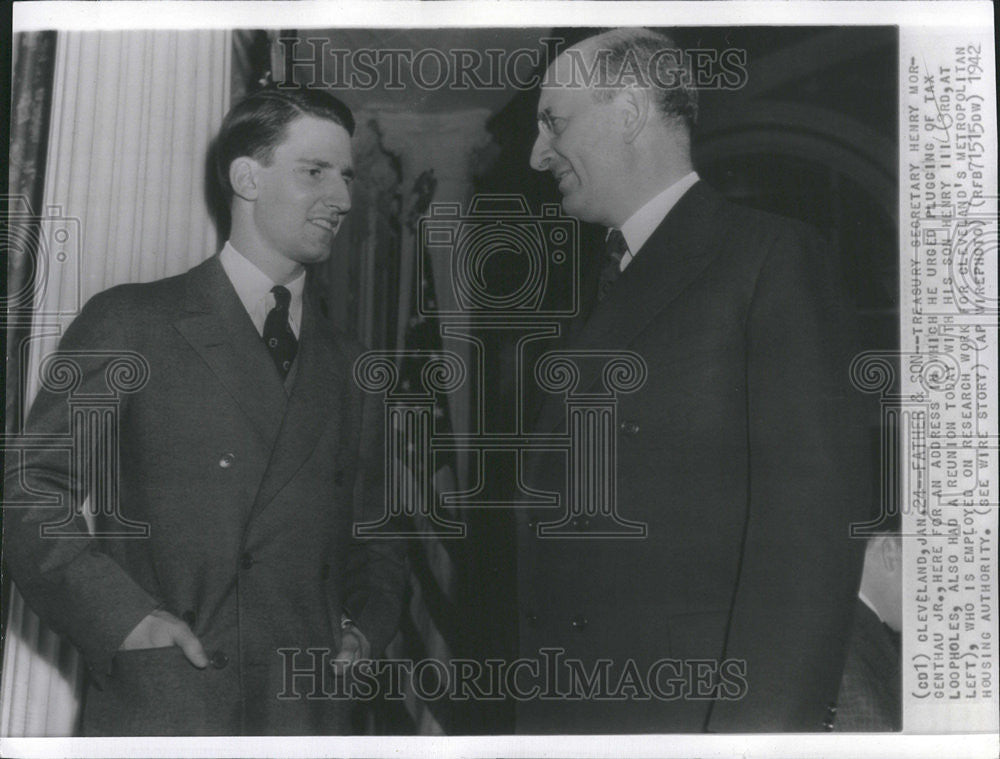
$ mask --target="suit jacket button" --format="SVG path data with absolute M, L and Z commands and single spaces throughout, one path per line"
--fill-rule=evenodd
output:
M 218 463 L 220 468 L 228 468 L 232 467 L 235 461 L 235 454 L 227 451 L 220 459 Z
M 834 725 L 832 720 L 828 719 L 823 722 L 824 731 L 829 732 L 833 730 Z
M 574 629 L 581 632 L 585 630 L 588 625 L 588 619 L 582 615 L 577 615 L 572 621 L 572 625 Z
M 538 623 L 538 616 L 532 611 L 530 611 L 525 614 L 525 617 L 528 623 L 533 626 Z
M 240 559 L 240 566 L 244 569 L 250 569 L 254 565 L 255 561 L 251 554 L 248 552 L 244 552 Z
M 182 617 L 183 621 L 191 628 L 194 628 L 196 621 L 196 612 L 190 609 L 183 612 Z
M 217 669 L 223 669 L 229 664 L 229 657 L 221 651 L 215 651 L 210 658 L 210 662 L 213 667 Z
M 625 420 L 620 423 L 619 427 L 622 432 L 627 435 L 633 436 L 638 433 L 640 428 L 637 422 L 629 420 Z

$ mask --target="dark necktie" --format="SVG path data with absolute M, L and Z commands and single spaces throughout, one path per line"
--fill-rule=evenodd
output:
M 291 328 L 289 321 L 289 308 L 291 295 L 288 289 L 279 285 L 272 288 L 271 292 L 275 298 L 275 305 L 268 314 L 265 321 L 263 332 L 263 340 L 282 378 L 287 376 L 297 351 L 297 340 Z
M 598 302 L 605 300 L 612 286 L 621 273 L 620 264 L 625 254 L 629 249 L 622 232 L 617 229 L 611 229 L 605 244 L 605 262 L 599 275 L 597 298 Z

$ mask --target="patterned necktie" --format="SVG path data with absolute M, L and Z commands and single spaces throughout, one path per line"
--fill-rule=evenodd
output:
M 288 289 L 279 285 L 272 288 L 271 292 L 275 298 L 275 305 L 268 314 L 265 321 L 263 332 L 263 340 L 282 378 L 286 378 L 297 351 L 297 340 L 291 328 L 289 321 L 289 308 L 291 295 Z
M 605 254 L 606 260 L 599 277 L 597 298 L 598 302 L 605 300 L 612 286 L 621 273 L 620 264 L 625 254 L 629 249 L 622 232 L 617 229 L 611 229 L 605 244 Z

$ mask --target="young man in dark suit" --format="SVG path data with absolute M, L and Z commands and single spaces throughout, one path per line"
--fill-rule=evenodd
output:
M 389 541 L 353 541 L 352 524 L 377 518 L 383 509 L 381 417 L 351 379 L 358 346 L 334 327 L 306 282 L 306 266 L 327 260 L 340 222 L 351 206 L 353 116 L 339 100 L 322 91 L 271 88 L 250 95 L 226 115 L 217 142 L 219 179 L 230 198 L 232 232 L 222 251 L 179 277 L 115 287 L 92 298 L 64 335 L 58 355 L 77 367 L 73 394 L 107 395 L 111 364 L 125 352 L 140 358 L 149 379 L 139 391 L 119 398 L 120 478 L 110 484 L 88 471 L 87 460 L 110 441 L 108 430 L 74 452 L 79 468 L 61 451 L 35 451 L 6 479 L 8 500 L 31 500 L 32 493 L 55 493 L 74 505 L 96 497 L 95 488 L 118 487 L 120 514 L 98 516 L 92 537 L 79 509 L 68 536 L 44 537 L 42 527 L 60 521 L 66 508 L 42 507 L 6 510 L 5 557 L 14 580 L 32 609 L 79 648 L 91 678 L 84 709 L 84 733 L 117 735 L 318 734 L 346 732 L 349 701 L 324 697 L 335 674 L 329 665 L 379 653 L 393 634 L 399 617 L 405 572 L 401 547 Z M 65 433 L 69 416 L 66 389 L 45 381 L 25 428 L 29 435 Z M 148 537 L 100 537 L 123 520 L 148 525 Z
M 546 74 L 538 106 L 539 131 L 530 164 L 557 180 L 565 212 L 608 228 L 607 254 L 593 308 L 563 347 L 577 352 L 626 349 L 640 355 L 648 372 L 642 388 L 618 397 L 617 500 L 620 518 L 646 525 L 645 538 L 564 539 L 539 534 L 539 522 L 558 520 L 559 510 L 522 510 L 518 534 L 519 653 L 537 659 L 542 648 L 560 649 L 585 674 L 600 673 L 607 659 L 605 699 L 564 668 L 561 697 L 519 702 L 516 729 L 526 733 L 821 731 L 831 726 L 861 567 L 863 543 L 849 539 L 849 524 L 867 517 L 866 431 L 847 372 L 853 355 L 850 307 L 843 296 L 836 259 L 803 224 L 730 204 L 698 178 L 691 161 L 691 126 L 697 114 L 697 94 L 680 68 L 675 42 L 649 30 L 618 30 L 585 40 L 561 55 Z M 565 492 L 563 468 L 537 454 L 526 484 L 543 491 Z M 566 416 L 562 398 L 553 394 L 543 406 L 536 429 L 541 433 L 556 430 Z M 573 522 L 584 532 L 592 519 Z

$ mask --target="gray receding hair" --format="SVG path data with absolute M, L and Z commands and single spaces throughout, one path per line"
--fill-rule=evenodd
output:
M 690 131 L 696 121 L 698 112 L 698 97 L 689 56 L 667 35 L 644 28 L 625 28 L 608 31 L 585 41 L 591 48 L 591 82 L 595 99 L 603 103 L 614 97 L 618 90 L 633 85 L 648 87 L 653 94 L 654 104 L 661 115 L 670 118 L 681 119 Z

